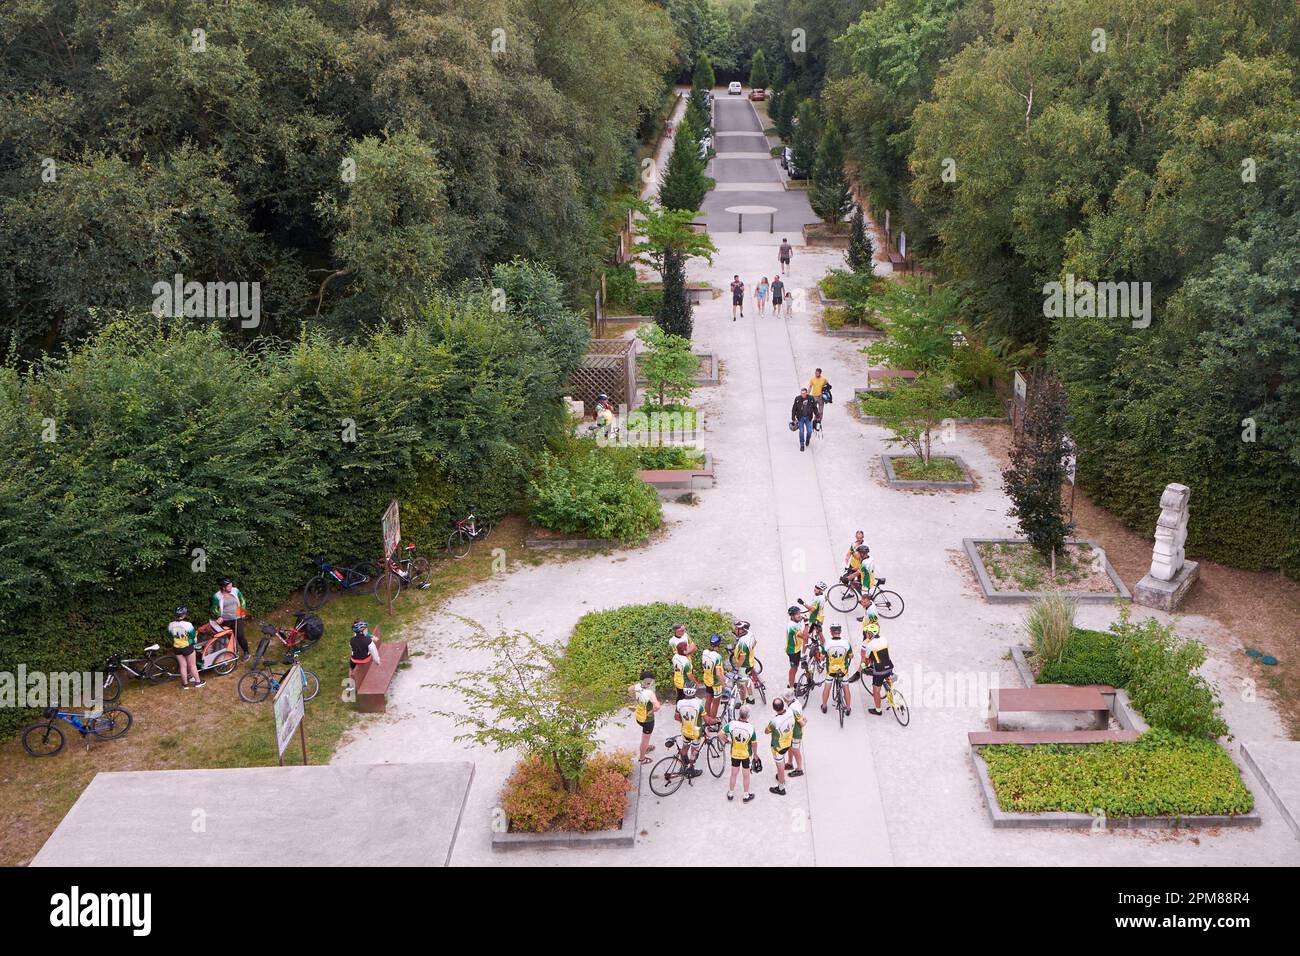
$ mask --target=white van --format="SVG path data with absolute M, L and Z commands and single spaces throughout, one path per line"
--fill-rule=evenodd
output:
M 737 81 L 733 81 L 729 84 L 728 91 L 728 95 L 742 95 L 743 91 L 742 84 Z

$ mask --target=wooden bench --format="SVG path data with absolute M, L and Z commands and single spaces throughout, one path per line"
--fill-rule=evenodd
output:
M 1135 731 L 1121 730 L 1086 730 L 1084 731 L 998 731 L 968 732 L 968 741 L 973 746 L 981 746 L 1001 744 L 1033 745 L 1040 744 L 1092 744 L 1108 742 L 1135 742 L 1141 735 Z
M 1103 690 L 1112 690 L 1096 685 L 1079 687 L 1067 685 L 1040 685 L 1032 688 L 1022 689 L 990 689 L 990 704 L 988 726 L 991 731 L 1000 731 L 999 716 L 1000 712 L 1024 712 L 1047 713 L 1072 712 L 1092 712 L 1097 730 L 1104 730 L 1109 726 L 1110 709 L 1103 695 Z
M 377 665 L 373 662 L 359 665 L 351 674 L 355 684 L 356 702 L 359 711 L 369 713 L 385 713 L 388 689 L 401 662 L 409 659 L 407 644 L 398 640 L 378 645 L 381 661 Z

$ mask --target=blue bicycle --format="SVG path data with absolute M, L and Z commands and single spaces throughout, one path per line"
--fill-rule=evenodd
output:
M 72 726 L 89 745 L 90 739 L 109 740 L 119 738 L 127 732 L 133 723 L 133 717 L 129 711 L 121 707 L 106 708 L 99 717 L 63 711 L 54 708 L 46 708 L 43 719 L 26 727 L 21 734 L 21 740 L 24 750 L 33 757 L 47 757 L 56 755 L 65 747 L 66 736 L 57 723 L 62 722 Z

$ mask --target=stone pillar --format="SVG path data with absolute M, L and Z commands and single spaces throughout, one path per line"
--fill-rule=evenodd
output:
M 1156 525 L 1152 562 L 1148 574 L 1139 581 L 1134 591 L 1134 602 L 1172 612 L 1180 604 L 1198 575 L 1199 564 L 1185 560 L 1185 545 L 1189 515 L 1190 490 L 1185 485 L 1172 483 L 1166 486 L 1160 501 L 1161 512 Z

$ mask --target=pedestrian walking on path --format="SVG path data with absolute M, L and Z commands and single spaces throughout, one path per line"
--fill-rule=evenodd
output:
M 823 416 L 826 390 L 829 386 L 829 381 L 824 377 L 822 368 L 816 368 L 814 376 L 810 379 L 809 391 L 817 406 L 817 420 L 819 424 Z
M 778 258 L 782 274 L 788 275 L 793 252 L 792 246 L 784 236 L 778 250 Z
M 779 317 L 785 295 L 785 286 L 779 274 L 773 280 L 770 286 L 770 291 L 772 296 L 773 310 L 773 315 Z
M 743 308 L 745 288 L 743 281 L 741 281 L 738 275 L 734 275 L 733 280 L 730 287 L 732 295 L 733 315 L 733 322 L 737 317 L 737 311 L 739 311 L 739 316 L 743 318 Z
M 800 442 L 800 450 L 804 451 L 806 447 L 811 441 L 813 430 L 813 422 L 817 415 L 816 403 L 810 395 L 807 388 L 803 388 L 795 399 L 792 407 L 791 421 L 796 424 Z
M 755 298 L 757 307 L 757 311 L 760 316 L 765 313 L 765 304 L 769 289 L 769 284 L 767 276 L 763 276 L 755 288 Z

